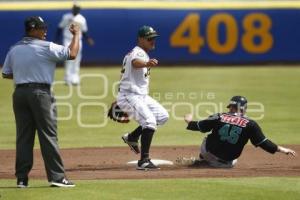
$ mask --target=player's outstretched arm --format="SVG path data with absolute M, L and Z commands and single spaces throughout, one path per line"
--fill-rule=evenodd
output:
M 273 154 L 277 152 L 280 152 L 285 154 L 288 155 L 296 156 L 296 152 L 294 150 L 290 149 L 277 145 L 270 140 L 269 139 L 265 139 L 262 143 L 257 146 L 259 146 L 266 151 Z
M 186 129 L 189 130 L 195 131 L 199 131 L 198 121 L 193 121 L 193 115 L 189 113 L 190 114 L 186 114 L 184 117 L 184 120 L 187 124 L 188 125 Z
M 210 116 L 206 119 L 199 121 L 193 121 L 193 115 L 191 114 L 187 114 L 184 116 L 184 120 L 188 125 L 186 129 L 189 130 L 195 131 L 199 131 L 203 133 L 205 133 L 210 132 L 213 128 L 214 124 L 218 119 L 218 115 L 214 115 Z
M 154 66 L 158 65 L 158 60 L 156 59 L 151 59 L 147 62 L 143 61 L 139 59 L 134 59 L 132 62 L 132 66 L 135 68 L 139 68 L 150 67 L 154 67 Z
M 289 155 L 296 156 L 296 152 L 294 150 L 280 146 L 278 146 L 277 151 L 278 152 L 285 153 L 283 154 Z
M 83 38 L 87 41 L 88 45 L 93 46 L 95 43 L 92 37 L 89 36 L 87 32 L 82 32 Z

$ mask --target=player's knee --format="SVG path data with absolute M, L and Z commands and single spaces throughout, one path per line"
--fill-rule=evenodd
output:
M 157 125 L 155 124 L 146 124 L 142 126 L 143 129 L 147 129 L 145 128 L 150 129 L 155 131 L 157 129 Z
M 157 129 L 157 122 L 155 118 L 153 117 L 149 117 L 142 126 L 143 128 L 147 128 L 155 130 Z
M 169 117 L 169 115 L 167 111 L 163 112 L 158 121 L 158 125 L 162 125 L 166 123 L 168 121 Z

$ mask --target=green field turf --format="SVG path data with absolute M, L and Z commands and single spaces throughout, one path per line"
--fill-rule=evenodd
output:
M 177 179 L 155 180 L 106 180 L 84 181 L 77 181 L 77 187 L 73 188 L 50 188 L 45 181 L 31 181 L 31 188 L 25 189 L 16 189 L 14 180 L 0 180 L 0 199 L 11 200 L 21 199 L 24 200 L 51 200 L 55 199 L 72 200 L 97 200 L 101 199 L 106 200 L 191 200 L 199 199 L 210 200 L 221 200 L 225 199 L 232 200 L 257 200 L 261 199 L 266 200 L 295 200 L 299 199 L 300 193 L 300 183 L 298 178 L 263 178 L 215 179 Z
M 171 117 L 167 124 L 159 129 L 154 139 L 153 145 L 199 145 L 203 135 L 189 132 L 185 130 L 185 123 L 180 119 L 175 119 L 181 117 L 190 110 L 189 105 L 195 110 L 200 103 L 207 103 L 211 105 L 200 107 L 194 115 L 206 116 L 213 111 L 212 103 L 218 107 L 217 111 L 225 110 L 226 104 L 232 95 L 240 94 L 247 96 L 249 101 L 261 102 L 264 106 L 264 113 L 252 113 L 248 114 L 253 117 L 264 114 L 263 119 L 258 121 L 267 136 L 277 143 L 284 144 L 300 144 L 300 138 L 298 134 L 300 127 L 299 106 L 300 68 L 292 67 L 244 67 L 224 68 L 220 67 L 202 68 L 185 67 L 151 69 L 151 94 L 160 95 L 159 101 L 165 103 Z M 74 200 L 78 199 L 147 200 L 161 199 L 170 200 L 178 199 L 182 200 L 191 199 L 220 200 L 224 199 L 237 200 L 243 199 L 248 200 L 255 200 L 259 199 L 268 200 L 295 200 L 300 198 L 300 185 L 299 178 L 278 178 L 266 177 L 264 178 L 225 178 L 146 180 L 97 180 L 91 181 L 75 180 L 77 187 L 72 189 L 50 188 L 45 180 L 30 179 L 31 188 L 23 190 L 15 188 L 15 180 L 0 179 L 0 199 L 10 200 L 21 199 L 27 200 L 54 199 Z M 103 128 L 81 127 L 77 118 L 80 106 L 82 109 L 80 121 L 84 124 L 96 125 L 106 119 L 103 108 L 98 105 L 109 105 L 114 99 L 111 88 L 113 83 L 119 79 L 119 68 L 82 68 L 81 74 L 90 74 L 107 77 L 108 83 L 108 95 L 101 99 L 86 98 L 86 96 L 94 96 L 104 94 L 104 82 L 99 78 L 84 78 L 79 92 L 77 88 L 72 88 L 73 95 L 68 98 L 57 100 L 59 117 L 67 117 L 70 113 L 70 109 L 66 104 L 70 106 L 73 113 L 69 120 L 59 121 L 59 143 L 62 148 L 85 147 L 123 146 L 120 137 L 124 131 L 132 130 L 136 125 L 135 121 L 128 124 L 119 124 L 109 121 Z M 14 149 L 15 143 L 15 130 L 14 117 L 12 112 L 11 95 L 13 91 L 13 85 L 11 81 L 0 79 L 0 149 Z M 64 96 L 70 92 L 68 87 L 62 84 L 54 86 L 54 90 L 57 97 Z M 56 80 L 63 80 L 63 69 L 57 69 Z
M 230 97 L 238 94 L 246 96 L 250 102 L 260 102 L 264 107 L 264 112 L 258 113 L 250 112 L 248 116 L 257 117 L 263 113 L 264 118 L 258 121 L 267 136 L 277 143 L 282 144 L 300 144 L 299 132 L 300 128 L 299 106 L 300 95 L 299 91 L 300 85 L 300 68 L 293 67 L 215 67 L 200 68 L 183 66 L 183 67 L 152 68 L 151 75 L 150 93 L 158 97 L 160 102 L 164 103 L 169 111 L 171 117 L 167 124 L 159 129 L 154 138 L 153 145 L 199 145 L 203 135 L 189 132 L 185 130 L 186 125 L 180 118 L 191 110 L 197 110 L 195 116 L 204 117 L 215 111 L 226 110 L 226 105 Z M 57 97 L 65 96 L 65 99 L 57 99 L 59 117 L 66 117 L 71 116 L 69 120 L 59 120 L 59 141 L 61 148 L 82 147 L 93 147 L 120 146 L 124 145 L 119 138 L 124 132 L 132 130 L 138 125 L 134 122 L 127 124 L 120 124 L 110 121 L 103 127 L 82 127 L 80 123 L 84 125 L 95 125 L 105 122 L 106 118 L 105 108 L 114 100 L 112 93 L 112 84 L 120 79 L 120 68 L 82 68 L 81 75 L 95 75 L 101 77 L 83 78 L 80 88 L 76 87 L 70 88 L 62 84 L 58 84 L 53 88 Z M 15 149 L 15 131 L 14 116 L 12 110 L 11 95 L 13 91 L 12 81 L 0 79 L 0 149 Z M 63 69 L 59 68 L 56 72 L 56 80 L 63 80 Z M 107 88 L 107 95 L 100 99 L 87 98 L 93 96 L 99 96 L 103 94 Z M 106 88 L 102 77 L 107 77 L 108 82 Z M 249 110 L 258 108 L 249 106 Z M 69 92 L 73 93 L 68 97 Z

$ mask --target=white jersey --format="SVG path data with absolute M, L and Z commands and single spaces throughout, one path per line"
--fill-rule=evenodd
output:
M 81 30 L 81 32 L 87 32 L 88 30 L 88 29 L 85 17 L 83 15 L 79 14 L 78 13 L 75 17 L 72 13 L 67 13 L 63 15 L 62 19 L 59 24 L 58 26 L 63 29 L 63 32 L 64 40 L 68 40 L 71 41 L 72 39 L 72 35 L 69 30 L 70 25 L 71 23 L 75 23 L 78 24 Z M 80 40 L 82 37 L 82 33 L 80 33 Z
M 149 85 L 150 67 L 139 68 L 135 68 L 132 66 L 132 62 L 134 59 L 138 59 L 147 62 L 149 61 L 149 57 L 147 53 L 141 48 L 137 45 L 135 48 L 124 57 L 123 64 L 122 75 L 120 83 L 120 92 L 125 93 L 133 93 L 137 94 L 146 95 L 149 93 Z

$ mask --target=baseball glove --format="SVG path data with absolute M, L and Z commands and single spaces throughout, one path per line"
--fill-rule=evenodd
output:
M 128 114 L 125 112 L 123 112 L 117 104 L 118 103 L 114 102 L 111 105 L 111 106 L 108 112 L 108 117 L 115 121 L 119 122 L 120 123 L 128 123 L 130 121 L 129 118 Z

